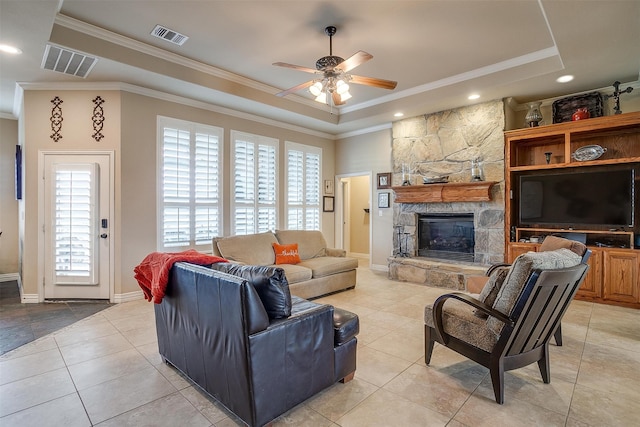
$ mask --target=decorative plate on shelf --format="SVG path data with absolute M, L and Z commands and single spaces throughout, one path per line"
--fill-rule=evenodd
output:
M 596 160 L 606 152 L 606 148 L 604 148 L 598 145 L 588 145 L 582 147 L 578 149 L 572 154 L 572 158 L 578 161 L 587 161 Z

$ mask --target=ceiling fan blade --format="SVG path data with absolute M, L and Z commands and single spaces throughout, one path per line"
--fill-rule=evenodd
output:
M 305 82 L 293 87 L 283 91 L 276 94 L 276 96 L 283 97 L 289 94 L 297 91 L 303 89 L 307 88 L 314 84 L 315 80 L 311 80 L 306 82 Z
M 271 65 L 278 66 L 288 68 L 290 68 L 310 73 L 318 73 L 318 71 L 317 70 L 306 67 L 280 62 L 276 62 Z
M 341 100 L 341 96 L 336 92 L 333 92 L 332 94 L 332 98 L 333 104 L 337 106 L 339 105 L 343 105 L 345 103 Z
M 375 78 L 359 76 L 355 75 L 351 75 L 351 79 L 350 79 L 349 83 L 353 83 L 387 89 L 393 90 L 397 86 L 397 82 L 393 81 Z
M 358 51 L 350 57 L 342 62 L 343 63 L 338 64 L 335 68 L 344 71 L 342 72 L 347 72 L 351 70 L 374 57 L 370 54 L 363 51 Z

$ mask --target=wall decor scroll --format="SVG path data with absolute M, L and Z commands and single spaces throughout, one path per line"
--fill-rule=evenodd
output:
M 60 106 L 63 102 L 57 95 L 51 102 L 54 106 L 52 109 L 50 120 L 51 124 L 51 128 L 53 132 L 50 136 L 54 142 L 58 142 L 62 137 L 61 131 L 63 118 L 62 115 L 62 110 Z
M 104 115 L 104 111 L 102 105 L 105 101 L 99 96 L 92 100 L 95 105 L 92 118 L 94 132 L 92 136 L 96 141 L 100 141 L 104 136 L 101 132 L 103 130 L 103 126 L 105 119 Z

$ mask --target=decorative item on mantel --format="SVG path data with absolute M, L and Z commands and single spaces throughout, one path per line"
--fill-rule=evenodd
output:
M 474 182 L 483 181 L 483 178 L 481 158 L 474 158 L 471 162 L 471 181 Z
M 615 115 L 620 114 L 622 113 L 619 102 L 620 100 L 620 95 L 625 93 L 629 93 L 632 92 L 633 88 L 632 87 L 628 87 L 620 92 L 619 87 L 620 83 L 619 81 L 615 81 L 613 85 L 614 89 L 614 93 L 610 95 L 605 95 L 605 99 L 611 98 L 615 98 L 615 103 L 614 107 Z
M 540 107 L 541 103 L 539 102 L 532 102 L 527 105 L 529 105 L 529 109 L 525 117 L 525 123 L 530 127 L 537 127 L 543 119 L 543 117 L 540 111 Z
M 411 185 L 411 169 L 410 165 L 402 163 L 402 186 L 407 186 Z

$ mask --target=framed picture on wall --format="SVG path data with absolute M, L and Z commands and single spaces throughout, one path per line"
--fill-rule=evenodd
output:
M 377 176 L 377 189 L 383 189 L 390 188 L 391 186 L 391 173 L 378 173 Z
M 334 212 L 334 197 L 330 196 L 324 196 L 323 199 L 323 212 Z
M 390 206 L 390 193 L 388 192 L 382 192 L 378 194 L 378 208 L 389 208 Z
M 332 195 L 334 192 L 333 180 L 324 180 L 324 193 L 330 195 Z

